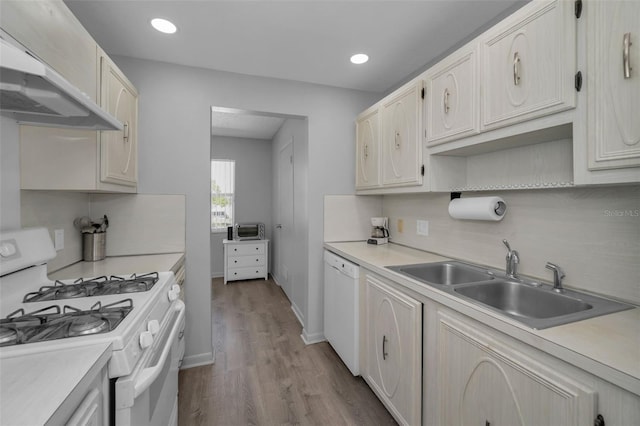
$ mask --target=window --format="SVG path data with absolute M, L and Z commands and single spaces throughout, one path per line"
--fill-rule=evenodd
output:
M 235 161 L 231 160 L 211 160 L 211 232 L 226 232 L 227 227 L 233 225 L 234 209 L 235 171 Z

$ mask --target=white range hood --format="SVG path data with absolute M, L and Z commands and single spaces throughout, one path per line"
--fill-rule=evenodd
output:
M 122 123 L 99 107 L 95 102 L 50 67 L 30 55 L 4 40 L 0 38 L 0 111 L 3 115 L 15 118 L 18 122 L 44 126 L 67 127 L 101 130 L 122 130 Z

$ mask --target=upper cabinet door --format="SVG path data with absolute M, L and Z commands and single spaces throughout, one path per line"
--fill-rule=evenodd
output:
M 430 146 L 445 142 L 451 139 L 478 133 L 479 91 L 477 61 L 477 44 L 460 49 L 428 71 L 427 84 L 426 90 L 428 107 L 426 112 L 427 120 L 425 125 L 427 141 Z
M 137 186 L 137 92 L 133 86 L 113 63 L 105 56 L 101 57 L 102 84 L 101 106 L 123 123 L 124 127 L 122 131 L 102 131 L 100 136 L 101 144 L 101 181 L 120 185 Z
M 576 18 L 574 14 L 574 2 L 555 0 L 530 3 L 482 35 L 482 55 L 483 59 L 482 80 L 483 89 L 482 124 L 485 129 L 497 128 L 575 107 L 576 97 L 574 83 L 576 68 Z
M 93 39 L 63 2 L 58 0 L 23 1 L 11 0 L 2 0 L 0 7 L 0 25 L 2 29 L 63 76 L 93 100 L 97 102 L 97 45 Z
M 376 187 L 380 184 L 379 173 L 379 111 L 376 106 L 373 110 L 366 112 L 359 116 L 356 122 L 356 189 L 362 189 L 367 188 Z
M 588 100 L 587 127 L 589 150 L 589 169 L 593 170 L 640 166 L 640 59 L 640 1 L 591 1 L 586 4 L 585 12 L 587 21 L 587 96 Z
M 382 142 L 383 186 L 399 186 L 422 185 L 421 167 L 422 163 L 421 136 L 422 96 L 422 80 L 418 80 L 395 92 L 389 99 L 382 100 L 382 127 L 383 137 Z

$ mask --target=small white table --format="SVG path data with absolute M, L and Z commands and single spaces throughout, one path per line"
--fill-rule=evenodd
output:
M 265 239 L 261 240 L 246 240 L 242 241 L 225 239 L 223 242 L 224 250 L 224 284 L 230 281 L 261 278 L 268 279 L 268 271 L 269 259 L 268 254 L 269 240 Z

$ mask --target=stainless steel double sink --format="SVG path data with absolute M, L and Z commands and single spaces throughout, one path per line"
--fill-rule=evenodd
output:
M 551 285 L 528 280 L 511 278 L 496 270 L 457 261 L 392 266 L 386 268 L 444 291 L 469 302 L 481 305 L 491 310 L 507 316 L 534 329 L 543 329 L 633 308 L 633 306 L 580 292 L 565 289 L 563 293 L 554 292 Z

